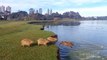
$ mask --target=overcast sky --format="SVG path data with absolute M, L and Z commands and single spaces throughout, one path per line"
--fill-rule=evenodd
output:
M 11 6 L 12 7 L 12 11 L 14 12 L 20 10 L 28 11 L 30 7 L 31 8 L 34 8 L 35 10 L 41 8 L 43 8 L 43 13 L 46 13 L 46 11 L 48 8 L 53 9 L 53 12 L 57 12 L 56 11 L 60 13 L 62 13 L 68 11 L 72 11 L 79 12 L 81 16 L 107 16 L 107 0 L 0 0 L 0 7 L 2 5 L 7 6 Z

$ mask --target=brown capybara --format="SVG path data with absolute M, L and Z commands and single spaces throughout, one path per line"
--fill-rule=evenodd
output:
M 43 45 L 48 46 L 46 45 L 50 42 L 49 41 L 43 38 L 39 38 L 37 41 L 38 43 L 38 47 L 39 45 Z
M 63 42 L 59 43 L 65 46 L 72 47 L 74 44 L 71 42 L 65 41 L 61 41 Z
M 52 43 L 56 42 L 57 40 L 57 38 L 49 37 L 46 39 Z
M 33 43 L 33 41 L 29 39 L 22 39 L 21 42 L 21 46 L 24 46 L 22 47 L 27 46 L 31 46 Z

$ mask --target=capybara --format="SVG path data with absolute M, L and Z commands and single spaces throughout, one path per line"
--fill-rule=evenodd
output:
M 40 38 L 37 40 L 38 44 L 39 45 L 43 45 L 48 46 L 46 45 L 50 42 L 49 41 L 43 38 Z
M 57 38 L 49 37 L 48 36 L 47 40 L 53 43 L 57 41 Z
M 59 43 L 65 46 L 72 47 L 74 44 L 71 42 L 65 41 L 61 41 L 63 42 Z
M 33 41 L 29 39 L 22 39 L 21 41 L 21 45 L 24 46 L 31 46 L 33 43 Z

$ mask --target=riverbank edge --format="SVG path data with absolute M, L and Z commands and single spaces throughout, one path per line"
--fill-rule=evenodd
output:
M 60 49 L 61 48 L 57 47 L 58 48 L 57 53 L 57 60 L 61 60 L 60 55 Z

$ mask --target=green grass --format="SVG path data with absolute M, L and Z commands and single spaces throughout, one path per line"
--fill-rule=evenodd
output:
M 36 41 L 37 39 L 42 37 L 45 38 L 53 34 L 54 33 L 47 31 L 43 31 L 39 29 L 43 26 L 39 25 L 32 25 L 28 24 L 24 21 L 16 21 L 18 22 L 14 21 L 0 21 L 0 60 L 57 60 L 57 47 L 55 45 L 45 46 L 37 46 L 37 45 L 30 47 L 22 47 L 20 43 L 21 39 L 26 38 L 32 39 L 36 44 L 38 42 Z

